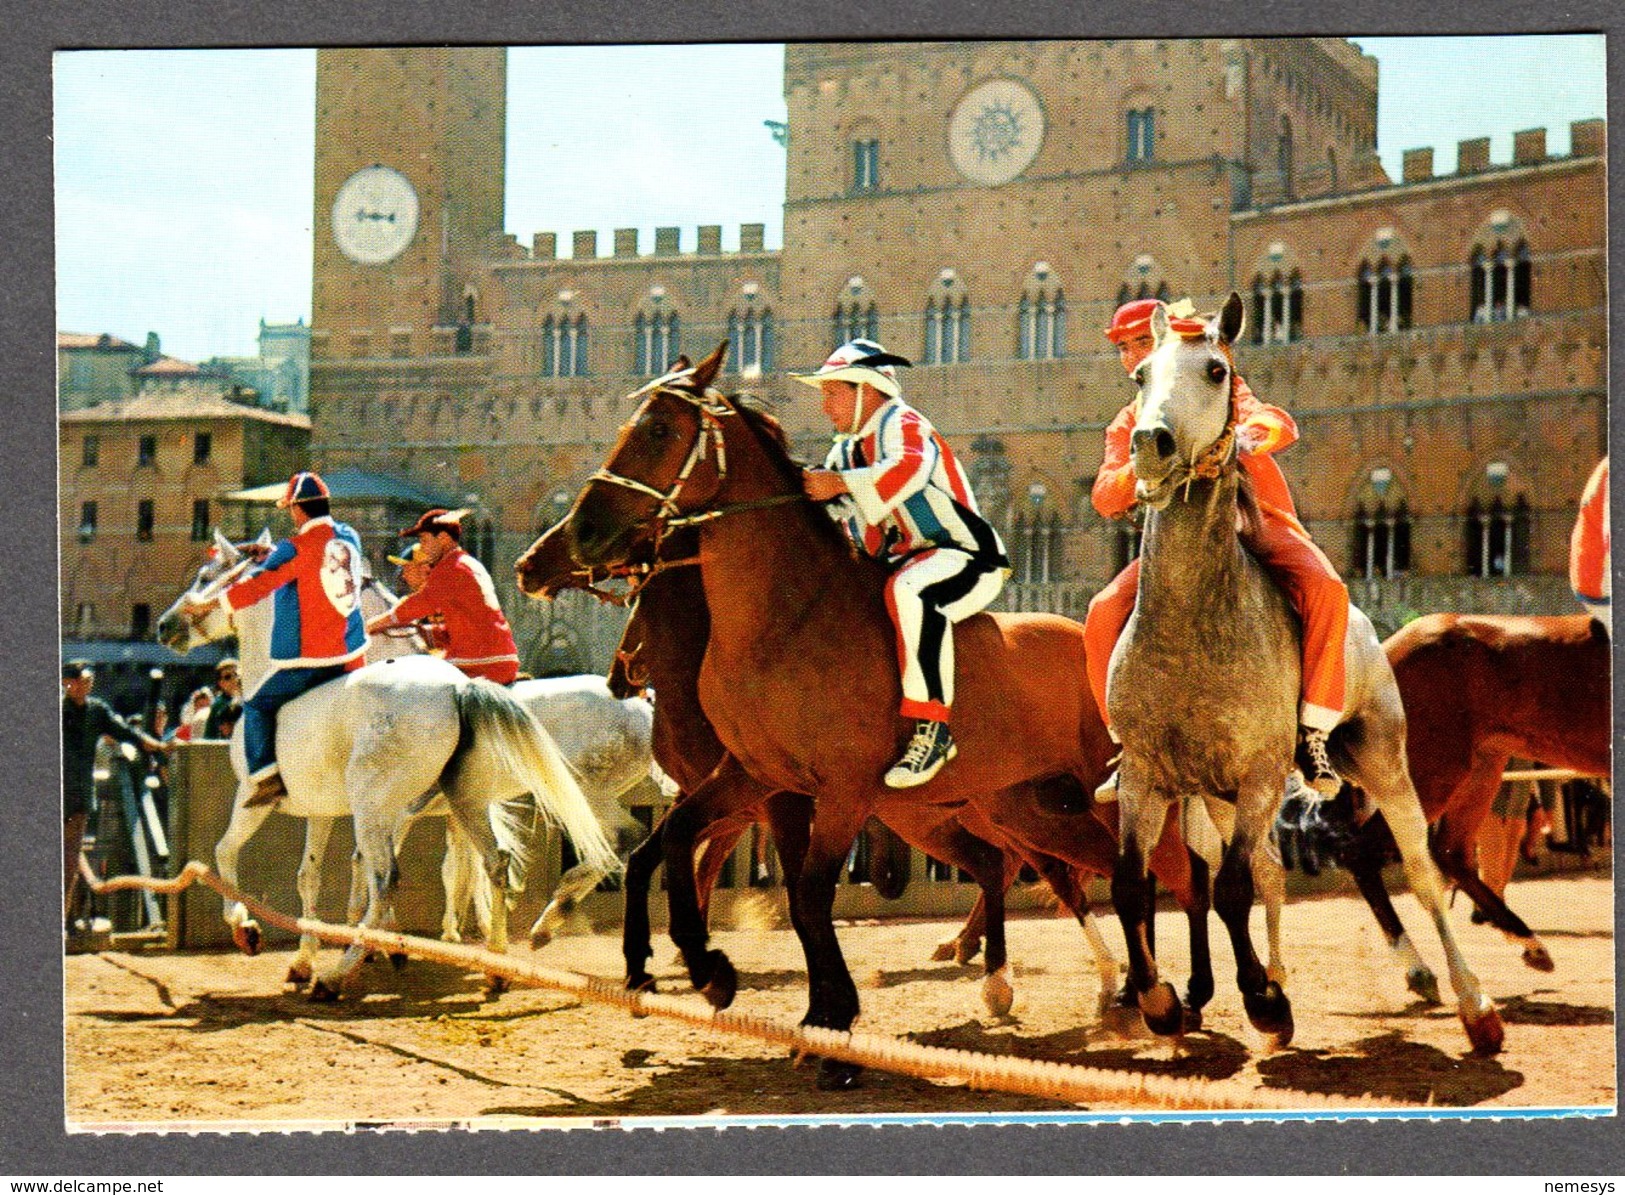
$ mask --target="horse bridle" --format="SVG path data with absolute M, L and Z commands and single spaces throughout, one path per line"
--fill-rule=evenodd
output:
M 223 588 L 235 581 L 242 572 L 256 563 L 253 557 L 245 553 L 242 558 L 219 576 L 210 581 L 208 587 L 204 592 L 213 591 L 214 599 L 218 599 L 219 593 Z M 181 613 L 191 633 L 202 634 L 202 624 L 208 613 L 208 604 L 204 605 L 203 613 L 194 613 L 184 600 L 181 605 Z
M 1221 476 L 1228 470 L 1239 466 L 1239 459 L 1235 451 L 1235 437 L 1237 422 L 1235 395 L 1236 371 L 1233 350 L 1228 344 L 1215 339 L 1213 343 L 1225 359 L 1228 372 L 1227 414 L 1225 425 L 1220 434 L 1185 467 L 1184 500 L 1188 501 L 1190 488 L 1196 480 L 1212 480 Z
M 623 487 L 656 500 L 658 504 L 654 517 L 656 546 L 670 530 L 696 525 L 732 514 L 784 504 L 802 499 L 800 491 L 749 500 L 683 514 L 680 505 L 681 494 L 697 466 L 709 457 L 708 445 L 714 443 L 719 493 L 728 476 L 723 418 L 738 414 L 714 389 L 695 394 L 668 384 L 683 374 L 658 378 L 628 397 L 648 394 L 639 412 L 655 397 L 664 394 L 683 400 L 693 406 L 701 417 L 700 426 L 686 459 L 669 489 L 664 492 L 644 482 L 614 472 L 606 467 L 599 468 L 587 479 Z

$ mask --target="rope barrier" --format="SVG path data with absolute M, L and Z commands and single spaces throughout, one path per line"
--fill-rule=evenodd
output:
M 785 1025 L 760 1017 L 713 1009 L 697 998 L 628 991 L 616 980 L 557 969 L 472 946 L 435 941 L 391 931 L 342 926 L 285 915 L 237 890 L 200 862 L 192 861 L 172 880 L 123 875 L 94 883 L 97 893 L 138 889 L 171 896 L 201 881 L 229 901 L 241 901 L 258 919 L 288 931 L 312 935 L 330 944 L 360 947 L 483 972 L 521 985 L 547 989 L 622 1008 L 637 1016 L 656 1015 L 718 1032 L 749 1038 L 789 1050 L 933 1081 L 959 1082 L 973 1089 L 1031 1096 L 1071 1103 L 1184 1110 L 1353 1111 L 1391 1106 L 1372 1097 L 1342 1098 L 1288 1090 L 1261 1091 L 1238 1082 L 1121 1072 L 1063 1063 L 917 1044 L 880 1034 Z
M 1568 769 L 1552 769 L 1529 769 L 1504 771 L 1501 778 L 1503 782 L 1518 781 L 1540 781 L 1544 780 L 1559 781 L 1594 778 L 1590 774 Z

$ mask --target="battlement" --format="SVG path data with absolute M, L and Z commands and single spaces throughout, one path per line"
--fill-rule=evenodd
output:
M 656 227 L 652 254 L 640 250 L 640 234 L 637 228 L 614 228 L 609 239 L 611 259 L 684 256 L 697 257 L 714 257 L 765 253 L 765 224 L 747 223 L 739 226 L 738 249 L 725 250 L 722 245 L 723 225 L 698 225 L 692 248 L 685 253 L 682 245 L 684 229 L 676 226 Z M 559 235 L 554 232 L 534 233 L 528 253 L 515 242 L 519 253 L 502 255 L 507 259 L 546 262 L 559 260 Z M 578 230 L 571 234 L 571 258 L 575 260 L 599 259 L 601 238 L 598 230 Z
M 1518 131 L 1513 134 L 1513 148 L 1510 162 L 1496 164 L 1491 161 L 1490 138 L 1486 136 L 1461 140 L 1457 147 L 1457 161 L 1454 176 L 1436 176 L 1434 169 L 1434 149 L 1430 147 L 1405 150 L 1403 156 L 1402 182 L 1406 184 L 1430 181 L 1437 177 L 1457 177 L 1477 174 L 1501 166 L 1521 167 L 1550 162 L 1603 156 L 1606 143 L 1606 121 L 1600 117 L 1570 122 L 1570 153 L 1565 157 L 1552 157 L 1547 150 L 1547 129 L 1539 128 Z

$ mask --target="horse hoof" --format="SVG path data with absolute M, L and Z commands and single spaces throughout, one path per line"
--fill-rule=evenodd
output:
M 510 984 L 506 976 L 487 975 L 483 983 L 483 989 L 488 996 L 495 997 L 509 990 Z
M 1131 981 L 1125 980 L 1121 987 L 1117 989 L 1115 995 L 1108 998 L 1110 1003 L 1119 1008 L 1132 1009 L 1138 1009 L 1139 1005 L 1138 996 L 1132 985 Z
M 312 969 L 310 965 L 305 963 L 296 963 L 290 966 L 285 979 L 286 984 L 298 987 L 308 983 L 312 978 Z
M 261 952 L 263 945 L 263 940 L 261 931 L 257 924 L 250 922 L 233 928 L 232 935 L 234 944 L 246 955 L 255 956 Z
M 1203 1013 L 1202 1008 L 1187 1004 L 1184 1008 L 1182 1031 L 1186 1033 L 1199 1032 L 1203 1026 Z
M 973 961 L 981 951 L 982 944 L 979 938 L 968 941 L 956 942 L 954 960 L 961 965 L 967 965 Z
M 1541 972 L 1551 972 L 1555 970 L 1555 963 L 1544 945 L 1535 940 L 1526 946 L 1522 955 L 1523 961 L 1528 967 Z
M 1243 1001 L 1250 1023 L 1266 1040 L 1267 1049 L 1272 1051 L 1283 1047 L 1290 1042 L 1295 1030 L 1290 1001 L 1277 983 L 1267 982 L 1262 992 L 1244 994 Z
M 441 941 L 448 944 L 461 944 L 463 940 L 461 933 L 456 930 L 447 930 L 442 933 L 440 937 Z
M 1139 997 L 1138 1006 L 1147 1027 L 1151 1032 L 1160 1036 L 1176 1036 L 1181 1032 L 1184 1021 L 1183 1008 L 1180 999 L 1172 985 L 1164 981 L 1157 984 L 1151 989 Z
M 1407 973 L 1407 988 L 1427 1003 L 1436 1005 L 1442 1003 L 1440 991 L 1436 976 L 1431 971 L 1425 970 L 1413 971 Z
M 736 995 L 738 982 L 736 970 L 726 955 L 720 951 L 710 951 L 708 957 L 712 967 L 711 979 L 698 990 L 714 1008 L 720 1010 L 728 1008 L 733 1002 Z
M 854 1064 L 828 1059 L 823 1059 L 816 1082 L 817 1088 L 822 1091 L 840 1092 L 853 1090 L 860 1086 L 861 1067 Z
M 553 936 L 549 930 L 537 926 L 531 934 L 531 946 L 533 950 L 539 950 L 550 944 Z
M 957 939 L 949 939 L 937 945 L 930 956 L 930 961 L 937 962 L 945 962 L 955 960 L 957 956 L 958 944 Z
M 1463 1011 L 1462 1020 L 1472 1047 L 1473 1054 L 1479 1056 L 1490 1056 L 1500 1053 L 1504 1046 L 1504 1026 L 1493 1004 L 1489 1004 L 1476 1016 Z
M 646 973 L 629 976 L 626 985 L 626 990 L 633 993 L 654 993 L 658 991 L 655 979 Z M 651 1015 L 649 1011 L 635 1004 L 631 1010 L 631 1014 L 634 1018 L 642 1019 Z
M 340 997 L 340 989 L 336 983 L 332 984 L 322 978 L 316 978 L 312 983 L 308 995 L 310 1001 L 316 1003 L 333 1003 L 338 1001 Z
M 987 975 L 983 987 L 983 998 L 987 1008 L 995 1017 L 1003 1017 L 1008 1015 L 1013 1005 L 1015 992 L 1009 978 L 1009 964 Z

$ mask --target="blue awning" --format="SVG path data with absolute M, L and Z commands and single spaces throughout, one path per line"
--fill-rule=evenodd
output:
M 94 665 L 107 666 L 125 664 L 140 666 L 211 667 L 229 654 L 225 644 L 206 644 L 184 655 L 158 643 L 145 641 L 64 641 L 61 646 L 62 662 L 83 659 Z

